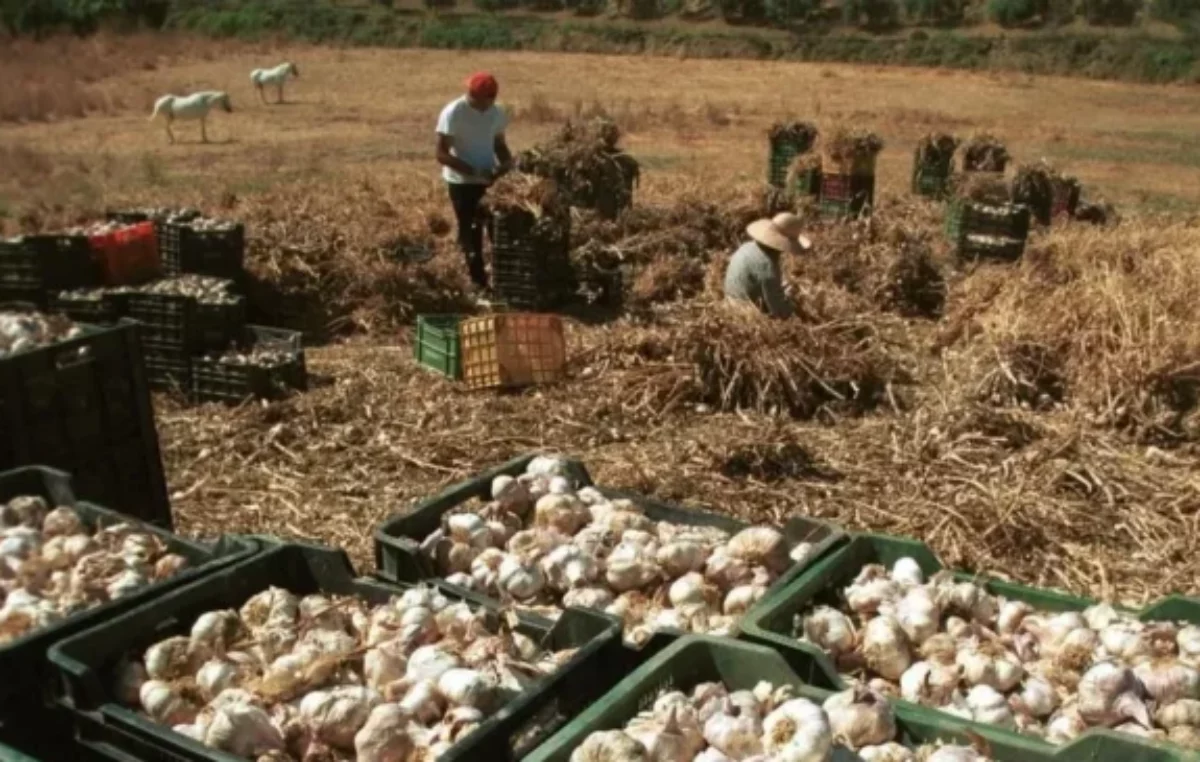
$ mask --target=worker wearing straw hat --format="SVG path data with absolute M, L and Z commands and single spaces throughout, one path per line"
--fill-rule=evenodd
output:
M 725 298 L 737 301 L 749 301 L 771 316 L 783 318 L 793 314 L 794 307 L 784 292 L 780 254 L 799 254 L 811 248 L 811 242 L 802 232 L 802 220 L 792 213 L 781 213 L 769 219 L 760 219 L 749 225 L 746 232 L 752 238 L 736 251 L 728 266 L 724 283 Z
M 480 72 L 470 76 L 466 82 L 466 93 L 445 106 L 438 119 L 436 157 L 447 185 L 457 221 L 459 244 L 465 255 L 471 279 L 478 288 L 487 290 L 488 280 L 483 257 L 483 226 L 480 213 L 483 197 L 492 182 L 512 167 L 512 156 L 505 139 L 507 116 L 495 103 L 498 92 L 498 82 L 491 74 Z

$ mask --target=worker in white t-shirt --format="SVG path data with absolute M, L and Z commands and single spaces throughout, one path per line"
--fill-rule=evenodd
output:
M 482 290 L 488 289 L 488 278 L 483 259 L 483 224 L 478 213 L 484 194 L 492 182 L 512 167 L 512 156 L 505 139 L 507 115 L 495 105 L 499 84 L 490 73 L 477 73 L 468 78 L 466 95 L 451 102 L 442 110 L 437 123 L 437 160 L 440 164 L 457 220 L 459 244 L 465 254 L 471 279 Z

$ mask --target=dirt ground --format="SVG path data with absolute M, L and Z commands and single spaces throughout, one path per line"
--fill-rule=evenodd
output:
M 180 527 L 194 533 L 257 531 L 338 543 L 368 566 L 373 526 L 439 486 L 521 452 L 552 447 L 578 455 L 606 482 L 761 520 L 811 514 L 855 529 L 917 535 L 956 566 L 1137 604 L 1169 592 L 1200 593 L 1200 567 L 1194 552 L 1200 501 L 1194 408 L 1200 340 L 1190 322 L 1200 268 L 1200 230 L 1187 218 L 1200 196 L 1200 90 L 1053 79 L 870 67 L 529 54 L 326 49 L 189 43 L 176 49 L 143 40 L 126 45 L 122 64 L 86 78 L 87 56 L 23 71 L 0 132 L 0 220 L 7 230 L 62 224 L 123 203 L 190 204 L 247 220 L 256 275 L 341 298 L 332 327 L 354 335 L 308 350 L 315 389 L 288 402 L 231 409 L 158 400 L 159 425 Z M 877 224 L 835 227 L 812 222 L 820 255 L 791 269 L 808 316 L 756 355 L 757 326 L 734 339 L 696 337 L 711 308 L 704 296 L 653 306 L 649 315 L 596 325 L 570 321 L 570 380 L 521 394 L 469 393 L 415 367 L 407 326 L 415 312 L 462 308 L 462 267 L 444 230 L 449 213 L 431 156 L 435 116 L 471 70 L 487 67 L 499 75 L 502 100 L 514 115 L 509 141 L 519 150 L 544 137 L 567 117 L 604 112 L 616 119 L 644 173 L 637 204 L 666 206 L 687 198 L 730 204 L 762 183 L 769 124 L 789 117 L 870 127 L 882 137 Z M 1088 197 L 1112 200 L 1125 220 L 1117 229 L 1073 227 L 1038 235 L 1020 267 L 962 270 L 935 243 L 939 209 L 905 200 L 915 140 L 930 130 L 995 132 L 1020 161 L 1047 158 L 1082 179 Z M 878 400 L 861 410 L 834 394 L 814 415 L 794 416 L 769 404 L 781 392 L 762 379 L 831 378 L 852 359 L 854 373 L 886 373 Z M 894 264 L 909 244 L 930 247 L 947 284 L 945 307 L 933 319 L 897 312 Z M 211 88 L 231 92 L 235 111 L 213 115 L 206 146 L 194 125 L 176 124 L 177 145 L 146 118 L 157 94 Z M 435 236 L 435 262 L 409 271 L 385 261 L 378 247 L 392 230 Z M 247 73 L 289 58 L 301 68 L 284 105 L 260 105 Z M 719 271 L 721 251 L 706 251 L 694 266 L 701 279 Z M 709 386 L 741 386 L 741 405 Z M 91 53 L 104 60 L 121 43 L 108 40 Z M 34 62 L 41 51 L 9 52 Z M 662 252 L 678 243 L 667 229 Z

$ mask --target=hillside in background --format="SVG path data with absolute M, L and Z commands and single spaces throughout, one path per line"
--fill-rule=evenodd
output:
M 0 20 L 10 33 L 39 35 L 67 27 L 81 33 L 112 24 L 187 30 L 220 37 L 260 38 L 278 36 L 323 43 L 410 47 L 674 55 L 693 57 L 804 60 L 1003 70 L 1149 82 L 1200 82 L 1200 3 L 1192 0 L 179 0 L 52 0 L 36 3 L 0 0 Z

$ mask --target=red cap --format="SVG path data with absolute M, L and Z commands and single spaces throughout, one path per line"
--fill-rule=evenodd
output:
M 468 79 L 466 83 L 468 95 L 475 98 L 486 99 L 491 99 L 496 97 L 498 93 L 498 83 L 494 76 L 486 72 L 479 72 L 471 75 Z

